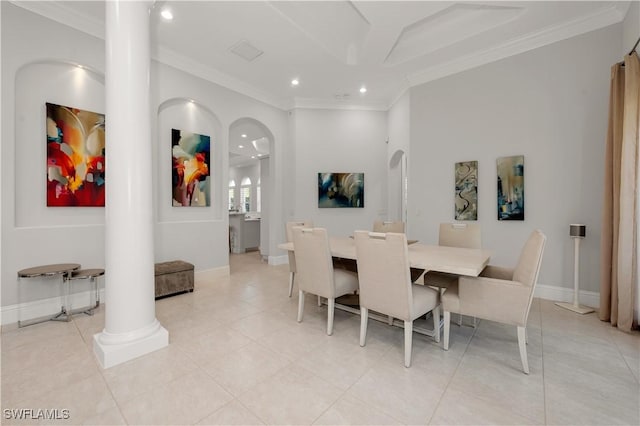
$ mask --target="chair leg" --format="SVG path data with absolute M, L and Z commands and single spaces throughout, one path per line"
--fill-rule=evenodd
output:
M 297 322 L 302 322 L 303 317 L 304 305 L 305 293 L 301 290 L 299 290 L 299 295 L 298 312 Z
M 368 309 L 361 306 L 360 309 L 361 320 L 360 333 L 360 341 L 359 343 L 361 347 L 364 347 L 366 342 L 366 338 L 368 321 Z
M 407 369 L 411 366 L 412 350 L 413 321 L 404 321 L 404 352 L 405 362 L 404 364 Z
M 433 309 L 432 313 L 434 328 L 434 339 L 436 343 L 440 343 L 440 305 L 438 305 Z
M 526 328 L 517 326 L 517 329 L 519 348 L 524 374 L 529 374 L 529 370 L 527 357 L 526 342 Z
M 292 271 L 291 270 L 289 277 L 289 297 L 292 297 L 293 287 L 294 283 L 294 279 L 295 273 Z
M 394 318 L 392 316 L 388 316 L 388 325 L 392 326 L 394 322 Z
M 322 305 L 322 301 L 321 296 L 317 296 L 317 303 L 318 307 L 321 307 Z
M 334 298 L 328 298 L 328 308 L 327 329 L 327 335 L 332 335 L 333 331 L 334 316 L 335 300 Z
M 449 346 L 450 321 L 451 313 L 448 311 L 444 311 L 443 313 L 444 329 L 444 337 L 443 346 L 444 350 L 448 350 Z

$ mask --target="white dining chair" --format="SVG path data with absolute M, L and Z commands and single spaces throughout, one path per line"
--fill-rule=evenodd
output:
M 481 249 L 481 229 L 479 224 L 471 223 L 441 223 L 439 226 L 439 239 L 438 243 L 440 246 Z M 430 286 L 435 287 L 440 289 L 441 295 L 452 285 L 458 282 L 459 275 L 436 271 L 427 271 L 423 277 L 424 284 Z M 458 325 L 462 325 L 462 315 L 460 315 L 458 321 Z M 473 320 L 473 327 L 477 326 L 475 317 Z
M 373 232 L 385 233 L 388 232 L 401 233 L 405 233 L 405 222 L 401 221 L 387 221 L 375 220 L 373 226 Z
M 313 222 L 310 220 L 306 220 L 302 221 L 292 221 L 286 222 L 285 229 L 287 242 L 293 242 L 293 227 L 300 226 L 309 228 L 313 228 Z M 295 255 L 294 251 L 288 251 L 289 269 L 290 272 L 289 277 L 289 297 L 292 297 L 293 288 L 296 270 L 296 264 Z
M 358 274 L 342 269 L 334 269 L 330 249 L 327 231 L 323 228 L 313 228 L 293 227 L 293 238 L 296 256 L 297 270 L 296 274 L 299 291 L 298 312 L 297 322 L 302 322 L 304 310 L 305 293 L 310 293 L 327 299 L 328 310 L 327 317 L 327 334 L 332 335 L 333 329 L 335 302 L 336 298 L 344 295 L 353 293 L 358 290 Z
M 521 252 L 516 267 L 512 269 L 492 266 L 487 266 L 479 277 L 460 277 L 457 283 L 450 286 L 445 292 L 442 297 L 444 324 L 444 337 L 443 348 L 448 351 L 450 331 L 450 316 L 451 312 L 467 315 L 516 326 L 521 360 L 524 373 L 529 374 L 526 346 L 526 325 L 539 273 L 546 241 L 546 237 L 540 230 L 534 230 L 527 240 Z
M 407 240 L 404 233 L 377 233 L 365 231 L 355 231 L 356 253 L 360 286 L 360 309 L 361 317 L 360 346 L 365 346 L 369 309 L 404 321 L 404 367 L 411 367 L 412 349 L 413 321 L 428 312 L 433 311 L 434 321 L 434 338 L 436 342 L 440 341 L 439 307 L 440 303 L 439 292 L 427 286 L 412 284 L 411 280 Z

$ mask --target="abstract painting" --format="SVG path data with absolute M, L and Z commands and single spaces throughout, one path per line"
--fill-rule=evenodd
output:
M 75 108 L 46 103 L 47 161 L 47 206 L 56 207 L 76 206 L 89 207 L 100 207 L 105 205 L 105 115 Z
M 318 208 L 364 208 L 364 173 L 318 173 Z
M 455 164 L 455 220 L 477 220 L 477 204 L 478 196 L 477 192 L 478 174 L 478 161 L 468 161 L 466 162 L 459 162 Z
M 210 206 L 210 136 L 196 134 L 172 129 L 172 194 L 173 206 Z
M 524 184 L 524 156 L 513 156 L 511 157 L 503 157 L 497 159 L 497 211 L 498 220 L 524 220 L 525 211 Z

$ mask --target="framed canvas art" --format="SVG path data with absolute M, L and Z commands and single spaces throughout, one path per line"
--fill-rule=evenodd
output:
M 502 157 L 497 159 L 497 214 L 498 220 L 524 220 L 525 214 L 524 173 L 524 156 L 512 156 L 510 157 Z
M 478 161 L 468 161 L 455 163 L 455 220 L 477 220 L 477 209 L 478 195 L 477 191 L 478 187 Z
M 192 206 L 210 206 L 210 136 L 195 134 L 172 128 L 172 205 L 185 207 Z
M 318 173 L 318 208 L 364 208 L 364 173 Z
M 105 115 L 70 107 L 46 103 L 47 163 L 47 188 L 46 192 L 47 206 L 54 207 L 67 207 L 71 206 L 92 207 L 103 207 L 105 203 Z

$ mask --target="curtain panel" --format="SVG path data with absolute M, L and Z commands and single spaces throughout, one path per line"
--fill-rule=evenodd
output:
M 600 318 L 627 332 L 638 325 L 634 317 L 634 307 L 638 284 L 637 265 L 638 153 L 638 145 L 640 137 L 640 59 L 635 51 L 625 57 L 624 63 L 615 64 L 611 70 L 611 89 L 609 105 L 609 120 L 606 145 L 604 199 L 601 244 Z

